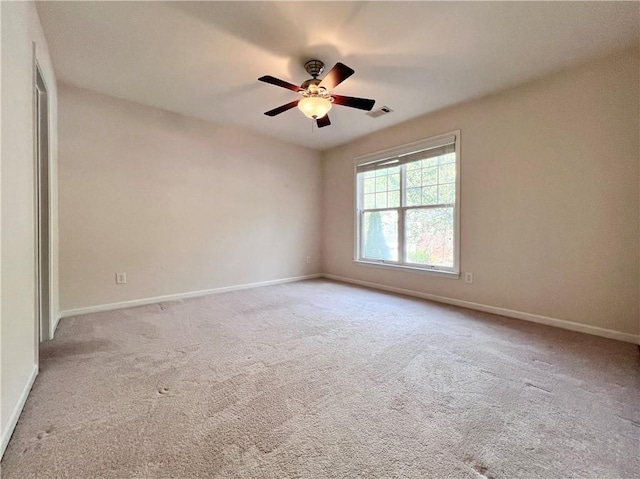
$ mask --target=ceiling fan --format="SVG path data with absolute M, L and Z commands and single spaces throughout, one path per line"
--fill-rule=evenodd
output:
M 302 98 L 296 100 L 264 113 L 265 115 L 273 117 L 297 106 L 307 117 L 315 121 L 318 127 L 322 128 L 331 124 L 328 113 L 333 104 L 369 111 L 373 108 L 375 100 L 337 95 L 329 93 L 338 85 L 355 73 L 353 69 L 339 62 L 335 65 L 323 79 L 316 78 L 323 73 L 325 65 L 321 60 L 310 60 L 304 64 L 305 70 L 313 77 L 298 86 L 268 75 L 259 78 L 260 81 L 278 86 L 300 93 Z

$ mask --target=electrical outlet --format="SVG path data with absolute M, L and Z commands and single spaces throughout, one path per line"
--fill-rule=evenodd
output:
M 306 259 L 306 263 L 309 264 L 311 263 L 311 256 L 307 256 Z
M 464 279 L 465 283 L 473 283 L 473 273 L 471 272 L 466 272 L 464 276 Z
M 127 280 L 126 279 L 126 273 L 122 272 L 124 273 L 116 273 L 116 284 L 126 284 Z

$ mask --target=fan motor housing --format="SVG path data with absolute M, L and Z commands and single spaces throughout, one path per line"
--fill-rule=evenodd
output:
M 305 69 L 314 79 L 320 75 L 324 72 L 325 65 L 321 60 L 313 59 L 306 62 L 304 66 Z
M 318 86 L 320 83 L 322 81 L 316 78 L 312 78 L 307 80 L 301 84 L 301 88 L 308 91 L 310 86 L 313 85 Z

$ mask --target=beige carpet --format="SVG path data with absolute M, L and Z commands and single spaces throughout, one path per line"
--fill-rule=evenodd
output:
M 44 347 L 41 356 L 41 371 L 2 463 L 2 478 L 386 478 L 624 478 L 640 478 L 640 372 L 638 346 L 322 280 L 314 280 L 67 319 L 61 322 L 55 340 Z

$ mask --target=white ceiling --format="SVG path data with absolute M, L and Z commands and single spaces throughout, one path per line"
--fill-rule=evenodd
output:
M 237 126 L 321 151 L 386 127 L 465 100 L 494 92 L 638 41 L 638 2 L 259 2 L 48 2 L 37 4 L 58 78 L 66 83 L 210 121 Z M 335 105 L 330 114 L 332 125 L 313 132 L 311 122 L 296 108 L 271 119 L 262 113 L 297 98 L 297 93 L 256 81 L 261 75 L 272 75 L 298 85 L 308 78 L 302 64 L 313 57 L 322 60 L 330 69 L 338 60 L 355 69 L 356 74 L 337 87 L 334 93 L 376 99 L 376 108 L 386 105 L 395 111 L 374 120 L 362 111 Z

